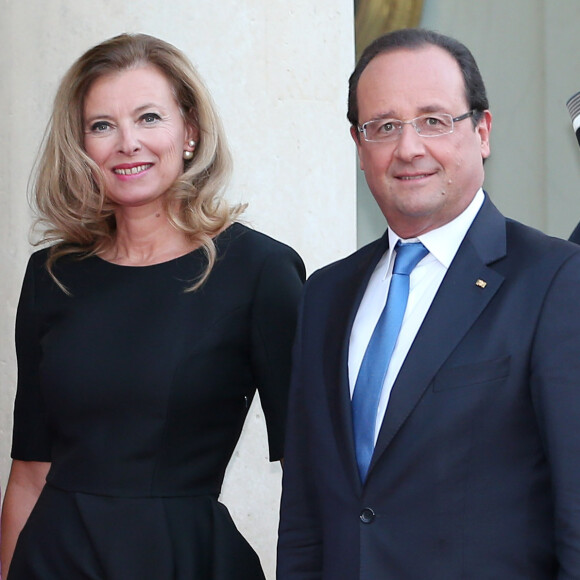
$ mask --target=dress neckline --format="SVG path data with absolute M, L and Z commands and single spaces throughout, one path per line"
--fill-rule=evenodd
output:
M 203 252 L 203 246 L 198 246 L 192 250 L 170 259 L 151 264 L 137 265 L 119 264 L 105 259 L 97 255 L 93 256 L 101 263 L 114 268 L 121 268 L 137 270 L 142 270 L 155 268 L 173 264 Z M 217 234 L 213 239 L 217 247 L 224 234 L 233 230 L 234 226 L 240 225 L 236 222 L 232 222 L 229 226 Z

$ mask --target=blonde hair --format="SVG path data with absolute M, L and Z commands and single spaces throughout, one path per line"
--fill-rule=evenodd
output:
M 145 34 L 121 34 L 90 49 L 73 64 L 60 83 L 38 162 L 32 192 L 39 217 L 36 223 L 44 232 L 38 244 L 52 242 L 47 261 L 47 268 L 58 284 L 67 291 L 54 276 L 53 265 L 58 258 L 68 255 L 84 258 L 100 253 L 112 242 L 116 228 L 115 218 L 111 204 L 107 202 L 104 177 L 98 167 L 83 149 L 83 115 L 84 100 L 94 81 L 107 74 L 148 65 L 156 66 L 168 80 L 186 123 L 199 130 L 199 139 L 192 159 L 184 162 L 184 172 L 165 195 L 165 205 L 170 222 L 190 239 L 202 247 L 207 257 L 207 267 L 189 290 L 195 290 L 206 280 L 216 260 L 216 249 L 212 238 L 245 209 L 242 205 L 231 206 L 223 200 L 222 194 L 231 174 L 232 163 L 223 128 L 210 95 L 198 73 L 185 55 L 169 43 Z

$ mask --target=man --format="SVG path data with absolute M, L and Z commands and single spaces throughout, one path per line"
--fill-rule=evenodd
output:
M 278 562 L 278 580 L 479 580 L 580 579 L 580 300 L 580 248 L 504 218 L 483 191 L 483 161 L 489 156 L 492 119 L 481 75 L 470 52 L 456 40 L 424 30 L 403 30 L 381 37 L 367 48 L 350 79 L 349 112 L 351 131 L 369 187 L 389 225 L 383 238 L 313 275 L 305 288 L 295 349 L 283 485 Z M 381 327 L 388 285 L 407 276 L 406 310 L 394 347 L 375 349 L 375 325 Z M 426 248 L 411 273 L 392 272 L 404 244 Z M 390 357 L 387 371 L 372 368 Z M 385 325 L 387 335 L 395 324 Z

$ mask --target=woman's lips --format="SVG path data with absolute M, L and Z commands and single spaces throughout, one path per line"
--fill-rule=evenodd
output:
M 143 163 L 145 164 L 140 164 L 128 166 L 118 166 L 113 169 L 113 172 L 118 175 L 122 175 L 126 176 L 129 175 L 136 175 L 145 171 L 149 169 L 154 164 L 148 163 Z

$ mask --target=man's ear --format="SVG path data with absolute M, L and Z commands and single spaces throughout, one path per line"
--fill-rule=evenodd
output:
M 351 125 L 350 129 L 350 133 L 352 138 L 355 143 L 357 150 L 359 160 L 360 170 L 364 171 L 363 163 L 360 149 L 361 145 L 361 140 L 360 133 L 357 127 Z
M 476 132 L 479 134 L 481 142 L 481 148 L 482 158 L 485 159 L 489 157 L 490 153 L 490 136 L 492 125 L 492 115 L 489 110 L 485 110 L 482 115 L 476 127 Z

